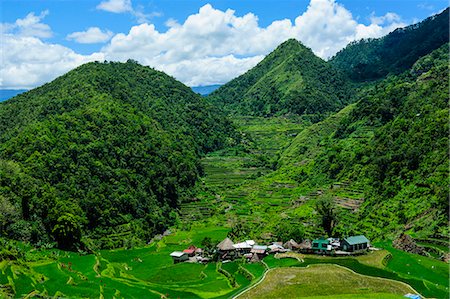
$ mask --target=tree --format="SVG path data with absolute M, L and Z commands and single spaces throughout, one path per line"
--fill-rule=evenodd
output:
M 338 222 L 338 213 L 336 205 L 332 196 L 328 195 L 320 197 L 316 203 L 316 210 L 318 214 L 321 218 L 321 225 L 324 230 L 329 237 L 332 237 L 334 229 Z
M 66 213 L 57 219 L 57 224 L 53 227 L 52 232 L 58 244 L 58 247 L 64 249 L 72 249 L 78 245 L 79 245 L 81 239 L 82 233 L 81 225 L 82 221 L 81 217 L 74 215 L 70 213 Z
M 296 223 L 294 224 L 287 222 L 284 221 L 277 225 L 276 229 L 276 233 L 277 240 L 284 242 L 289 241 L 287 240 L 294 239 L 295 241 L 299 241 L 303 240 L 304 236 L 304 229 L 302 224 L 298 224 Z

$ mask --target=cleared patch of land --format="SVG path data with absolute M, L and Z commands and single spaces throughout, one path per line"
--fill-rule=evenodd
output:
M 312 265 L 307 268 L 278 268 L 270 271 L 262 283 L 242 294 L 239 298 L 295 298 L 317 296 L 324 296 L 324 298 L 400 298 L 404 294 L 414 292 L 408 285 L 395 281 L 371 277 L 357 274 L 348 269 L 335 265 Z M 349 295 L 349 297 L 342 297 L 345 295 Z

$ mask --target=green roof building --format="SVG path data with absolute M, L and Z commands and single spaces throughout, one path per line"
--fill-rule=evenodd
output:
M 314 239 L 312 243 L 312 250 L 321 251 L 329 251 L 332 249 L 330 240 L 324 238 L 320 238 L 318 239 Z
M 341 243 L 341 246 L 344 251 L 352 252 L 357 251 L 366 250 L 369 246 L 370 241 L 363 235 L 358 235 L 360 236 L 353 236 L 345 238 Z

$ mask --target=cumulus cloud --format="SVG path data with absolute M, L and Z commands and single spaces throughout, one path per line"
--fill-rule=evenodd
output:
M 70 34 L 65 37 L 69 40 L 73 40 L 79 43 L 86 44 L 98 43 L 102 43 L 106 42 L 112 37 L 113 33 L 109 30 L 103 31 L 100 28 L 96 27 L 91 27 L 84 31 L 78 32 L 74 32 Z
M 12 33 L 18 36 L 32 36 L 42 38 L 50 38 L 53 34 L 50 26 L 41 22 L 50 12 L 46 10 L 37 15 L 33 12 L 29 13 L 25 18 L 21 19 L 17 19 L 15 23 L 1 23 L 1 33 Z
M 98 59 L 125 61 L 130 58 L 168 73 L 188 85 L 203 85 L 224 83 L 253 67 L 267 54 L 288 38 L 295 38 L 313 50 L 315 54 L 325 59 L 329 58 L 352 41 L 363 38 L 379 37 L 395 29 L 406 25 L 398 15 L 390 12 L 383 16 L 369 15 L 369 25 L 359 23 L 345 7 L 333 0 L 311 0 L 306 11 L 293 20 L 285 19 L 277 20 L 265 27 L 260 26 L 258 17 L 251 12 L 240 17 L 231 9 L 224 11 L 215 8 L 209 4 L 205 5 L 196 13 L 189 16 L 182 22 L 171 19 L 166 21 L 167 31 L 159 31 L 154 25 L 147 22 L 131 27 L 128 33 L 117 33 L 99 52 L 88 56 L 80 55 L 69 49 L 56 45 L 51 45 L 60 57 L 64 51 L 70 53 L 68 61 L 59 63 L 50 60 L 48 71 L 51 75 L 44 75 L 38 80 L 40 72 L 34 69 L 29 73 L 37 75 L 25 85 L 30 86 L 39 84 L 82 62 Z M 36 38 L 33 44 L 27 45 L 20 40 L 16 40 L 17 46 L 22 45 L 26 51 L 38 53 L 44 50 L 46 44 Z M 17 67 L 27 69 L 32 61 L 25 62 L 18 54 L 5 58 L 9 63 L 7 68 Z M 101 2 L 117 5 L 108 7 L 117 12 L 132 9 L 131 1 L 110 1 Z M 87 38 L 89 30 L 72 34 L 68 38 L 92 40 Z M 19 39 L 20 35 L 9 35 L 10 40 L 5 42 L 7 48 L 12 40 Z M 109 34 L 98 29 L 90 31 L 93 37 L 96 33 Z M 17 86 L 23 86 L 26 81 L 18 81 Z M 3 26 L 2 32 L 12 32 Z M 12 86 L 14 79 L 10 79 L 8 86 Z M 44 60 L 39 64 L 46 65 Z
M 293 21 L 287 19 L 275 21 L 265 28 L 258 25 L 258 17 L 251 13 L 238 17 L 232 9 L 222 11 L 214 8 L 209 4 L 200 8 L 198 13 L 191 15 L 181 24 L 171 18 L 165 23 L 170 29 L 166 32 L 159 32 L 154 25 L 147 23 L 132 27 L 127 34 L 120 33 L 114 36 L 109 44 L 102 49 L 107 59 L 123 61 L 131 57 L 144 64 L 153 66 L 170 74 L 189 85 L 201 85 L 223 83 L 244 72 L 255 65 L 267 54 L 282 42 L 289 38 L 296 38 L 309 47 L 319 56 L 325 59 L 330 57 L 353 40 L 371 37 L 379 37 L 398 27 L 404 26 L 399 16 L 393 13 L 378 17 L 372 14 L 369 25 L 359 24 L 348 10 L 333 0 L 311 0 L 307 10 Z
M 104 55 L 100 53 L 96 53 L 89 55 L 81 55 L 76 53 L 72 50 L 61 45 L 46 43 L 35 37 L 25 36 L 15 36 L 11 34 L 4 34 L 2 37 L 2 70 L 0 73 L 0 88 L 5 89 L 29 89 L 50 81 L 76 67 L 86 62 L 104 59 Z
M 114 13 L 119 13 L 130 12 L 134 9 L 132 9 L 131 0 L 106 0 L 97 5 L 97 9 L 106 11 Z

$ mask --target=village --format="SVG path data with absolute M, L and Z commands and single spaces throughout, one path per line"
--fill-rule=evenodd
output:
M 292 251 L 308 254 L 315 254 L 335 256 L 339 256 L 358 255 L 363 254 L 370 249 L 370 241 L 363 235 L 352 236 L 341 239 L 337 238 L 319 238 L 312 241 L 307 239 L 300 243 L 292 239 L 284 243 L 280 242 L 273 242 L 269 245 L 262 245 L 258 244 L 253 240 L 246 240 L 235 244 L 230 238 L 226 238 L 216 245 L 213 250 L 207 250 L 191 245 L 187 248 L 181 251 L 173 251 L 170 255 L 175 263 L 183 262 L 200 263 L 205 263 L 219 261 L 226 262 L 243 258 L 250 262 L 259 262 L 267 255 L 287 252 Z

